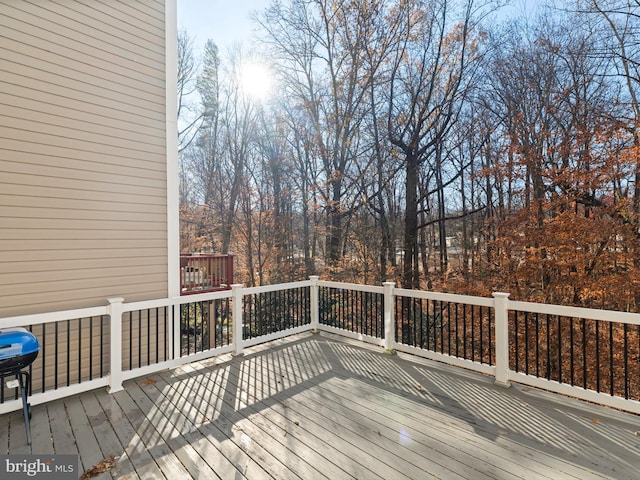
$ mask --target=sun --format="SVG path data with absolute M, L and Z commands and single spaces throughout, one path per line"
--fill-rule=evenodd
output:
M 268 67 L 262 64 L 253 62 L 243 64 L 240 69 L 239 76 L 241 90 L 247 95 L 258 100 L 262 100 L 269 96 L 271 92 L 273 84 L 272 75 Z

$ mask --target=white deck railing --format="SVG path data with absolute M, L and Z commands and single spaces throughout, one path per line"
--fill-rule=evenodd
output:
M 227 353 L 242 354 L 244 348 L 306 331 L 324 331 L 380 346 L 388 352 L 400 351 L 494 376 L 496 384 L 506 387 L 513 381 L 640 414 L 640 314 L 511 301 L 506 293 L 496 293 L 490 298 L 400 289 L 390 282 L 378 287 L 323 281 L 313 276 L 309 281 L 250 288 L 233 285 L 232 290 L 139 302 L 127 303 L 121 298 L 109 298 L 107 306 L 0 319 L 0 328 L 21 326 L 46 333 L 41 340 L 41 354 L 32 367 L 34 377 L 41 376 L 30 403 L 39 404 L 105 386 L 113 393 L 121 390 L 124 381 L 183 364 Z M 7 399 L 0 406 L 0 414 L 21 408 L 20 401 Z M 185 331 L 192 331 L 198 347 L 185 350 Z M 102 363 L 99 375 L 93 374 L 98 357 Z M 65 342 L 60 341 L 59 332 L 64 332 Z

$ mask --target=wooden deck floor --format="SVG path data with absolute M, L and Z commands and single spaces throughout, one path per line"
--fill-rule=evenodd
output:
M 32 447 L 27 446 L 23 421 L 20 412 L 0 416 L 0 453 L 80 454 L 81 472 L 114 454 L 116 467 L 96 478 L 147 479 L 334 479 L 540 479 L 640 479 L 640 418 L 527 388 L 501 389 L 484 376 L 401 355 L 393 356 L 322 335 L 306 335 L 249 349 L 243 357 L 227 357 L 194 364 L 125 383 L 125 391 L 110 395 L 102 389 L 33 408 Z

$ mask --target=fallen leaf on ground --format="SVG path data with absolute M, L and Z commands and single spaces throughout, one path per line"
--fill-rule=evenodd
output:
M 594 418 L 591 420 L 592 424 L 597 424 L 599 423 L 599 419 L 598 418 Z
M 422 385 L 418 384 L 416 387 L 419 391 L 423 393 L 427 391 L 425 389 Z
M 82 474 L 79 480 L 86 480 L 97 476 L 114 468 L 116 464 L 114 455 L 110 455 L 112 456 L 107 457 L 102 460 L 97 464 L 91 467 Z
M 144 385 L 152 385 L 156 383 L 157 383 L 157 381 L 153 379 L 146 379 L 139 384 Z

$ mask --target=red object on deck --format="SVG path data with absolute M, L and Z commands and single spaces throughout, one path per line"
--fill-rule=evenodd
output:
M 230 289 L 233 282 L 233 254 L 180 254 L 180 261 L 181 295 L 185 295 L 203 293 L 210 291 L 223 290 Z

